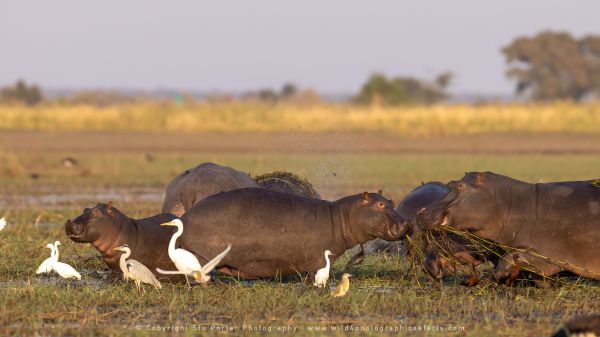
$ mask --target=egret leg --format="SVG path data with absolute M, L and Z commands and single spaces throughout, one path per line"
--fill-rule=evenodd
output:
M 191 286 L 189 282 L 188 276 L 186 275 L 185 274 L 186 283 L 188 288 L 191 288 Z

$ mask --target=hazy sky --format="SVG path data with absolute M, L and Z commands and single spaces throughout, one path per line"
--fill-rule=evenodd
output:
M 393 75 L 412 75 L 431 78 L 438 72 L 449 70 L 457 75 L 452 92 L 511 93 L 513 86 L 504 76 L 505 64 L 499 50 L 517 35 L 532 34 L 544 29 L 567 30 L 576 35 L 600 32 L 600 0 L 513 0 L 493 1 L 473 0 L 349 1 L 308 0 L 298 1 L 273 0 L 255 1 L 185 1 L 113 0 L 91 1 L 71 0 L 34 1 L 26 0 L 0 0 L 0 86 L 24 78 L 50 88 L 118 88 L 141 89 L 172 88 L 176 89 L 238 91 L 267 87 L 278 87 L 287 80 L 302 86 L 309 86 L 328 93 L 346 93 L 356 91 L 372 71 L 378 71 Z

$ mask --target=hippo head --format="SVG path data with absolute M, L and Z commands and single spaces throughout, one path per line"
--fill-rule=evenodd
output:
M 96 241 L 102 234 L 114 227 L 116 217 L 120 216 L 121 214 L 117 209 L 113 207 L 111 201 L 107 204 L 98 204 L 92 208 L 85 208 L 82 214 L 74 219 L 67 220 L 65 224 L 65 230 L 70 239 L 76 242 L 83 243 L 88 243 Z
M 409 225 L 408 221 L 400 216 L 394 209 L 393 202 L 385 198 L 379 193 L 371 193 L 365 192 L 361 194 L 340 199 L 351 204 L 347 209 L 346 220 L 348 224 L 349 230 L 354 239 L 361 243 L 377 238 L 392 241 L 401 239 L 407 232 Z
M 476 233 L 484 230 L 489 231 L 495 228 L 489 225 L 497 223 L 497 220 L 502 218 L 502 208 L 506 194 L 502 191 L 511 183 L 507 181 L 501 181 L 500 178 L 507 178 L 488 172 L 483 173 L 477 172 L 466 173 L 461 180 L 448 182 L 449 192 L 442 198 L 419 211 L 417 215 L 417 222 L 420 229 L 430 230 L 449 225 L 457 229 Z

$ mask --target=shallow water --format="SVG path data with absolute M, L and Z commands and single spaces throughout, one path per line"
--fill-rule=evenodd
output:
M 4 195 L 0 196 L 0 207 L 11 208 L 26 208 L 30 207 L 45 208 L 52 208 L 64 206 L 70 206 L 74 204 L 88 203 L 93 204 L 100 202 L 114 201 L 118 202 L 143 201 L 162 202 L 164 195 L 163 189 L 154 188 L 117 188 L 97 189 L 84 193 L 54 193 L 42 190 L 40 194 L 16 195 Z

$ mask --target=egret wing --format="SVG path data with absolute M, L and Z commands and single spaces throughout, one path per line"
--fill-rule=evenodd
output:
M 47 273 L 51 271 L 52 270 L 53 262 L 54 262 L 52 257 L 50 257 L 46 259 L 41 263 L 36 272 L 36 274 Z
M 227 245 L 229 246 L 222 252 L 210 261 L 203 267 L 202 267 L 201 271 L 203 274 L 207 274 L 215 268 L 226 255 L 227 255 L 231 248 L 231 245 Z

